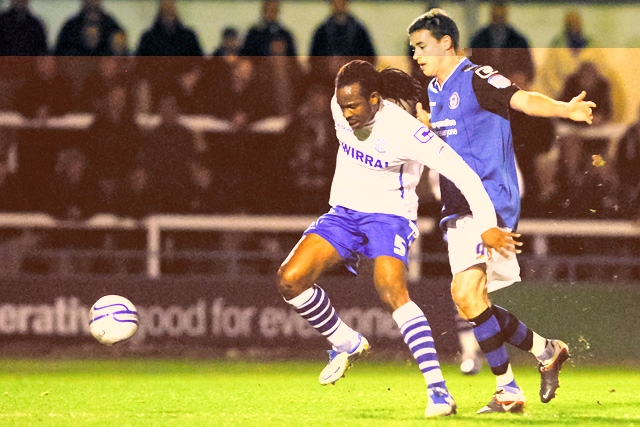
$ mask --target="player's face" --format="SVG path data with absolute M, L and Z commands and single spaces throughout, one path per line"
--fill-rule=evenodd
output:
M 375 92 L 368 96 L 362 95 L 359 82 L 336 89 L 336 94 L 337 102 L 341 109 L 343 116 L 348 122 L 351 128 L 355 130 L 360 129 L 372 120 L 378 110 L 379 100 L 379 95 Z
M 451 47 L 451 37 L 445 36 L 439 41 L 434 38 L 429 30 L 423 29 L 413 32 L 410 36 L 410 43 L 414 50 L 413 59 L 419 64 L 420 68 L 425 75 L 431 77 L 439 76 L 439 72 L 443 69 L 443 64 Z

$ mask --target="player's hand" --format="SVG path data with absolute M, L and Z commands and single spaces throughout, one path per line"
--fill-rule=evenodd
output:
M 502 255 L 506 257 L 508 256 L 510 252 L 518 254 L 521 253 L 520 246 L 522 246 L 522 242 L 515 240 L 521 236 L 521 234 L 506 231 L 496 227 L 494 227 L 482 233 L 481 237 L 486 247 L 490 249 L 496 250 Z
M 568 117 L 572 120 L 579 122 L 586 122 L 591 125 L 593 121 L 593 114 L 592 109 L 596 107 L 595 103 L 591 101 L 584 101 L 587 92 L 583 91 L 575 97 L 568 103 L 569 113 Z
M 424 109 L 422 104 L 423 103 L 419 102 L 416 105 L 416 117 L 425 125 L 430 129 L 431 129 L 431 121 L 430 123 L 431 114 Z

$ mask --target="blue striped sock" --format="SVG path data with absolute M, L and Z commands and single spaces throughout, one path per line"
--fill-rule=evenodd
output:
M 335 350 L 341 352 L 346 351 L 350 351 L 359 345 L 360 337 L 358 333 L 351 328 L 340 319 L 330 301 L 329 297 L 321 287 L 315 285 L 297 296 L 287 301 L 314 329 L 327 338 Z
M 399 327 L 405 341 L 412 353 L 429 387 L 445 387 L 445 381 L 442 374 L 439 363 L 430 326 L 423 312 L 414 302 L 410 301 L 394 311 L 392 315 Z
M 510 363 L 506 348 L 504 345 L 503 338 L 499 322 L 494 315 L 490 307 L 488 308 L 478 316 L 469 320 L 474 326 L 474 334 L 482 351 L 483 352 L 492 371 L 497 376 L 504 375 L 508 370 Z
M 295 307 L 296 312 L 306 320 L 308 321 L 310 325 L 324 336 L 328 337 L 334 333 L 340 325 L 341 321 L 332 305 L 328 296 L 324 290 L 318 286 L 314 284 L 312 296 L 306 302 L 299 306 Z
M 531 351 L 533 344 L 533 332 L 514 315 L 505 309 L 494 304 L 491 308 L 493 313 L 500 325 L 505 342 L 507 342 L 525 351 Z

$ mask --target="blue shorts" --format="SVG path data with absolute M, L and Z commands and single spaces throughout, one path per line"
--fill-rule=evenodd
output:
M 374 213 L 364 213 L 338 206 L 333 208 L 327 213 L 321 216 L 305 230 L 304 234 L 316 234 L 328 241 L 338 252 L 343 259 L 348 270 L 356 275 L 360 255 L 373 259 L 380 256 L 391 256 L 399 259 L 408 265 L 408 259 L 409 247 L 419 233 L 416 223 L 398 215 Z

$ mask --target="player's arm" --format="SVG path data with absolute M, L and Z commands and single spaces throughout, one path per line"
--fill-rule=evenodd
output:
M 533 116 L 567 118 L 574 121 L 592 123 L 593 117 L 592 109 L 596 107 L 595 103 L 591 101 L 584 101 L 587 92 L 583 91 L 569 102 L 558 101 L 540 93 L 522 90 L 518 90 L 511 98 L 510 103 L 511 107 L 524 113 Z
M 521 234 L 507 232 L 497 227 L 497 220 L 494 206 L 482 183 L 481 179 L 462 158 L 459 154 L 454 151 L 450 146 L 432 132 L 423 127 L 424 131 L 416 133 L 416 139 L 422 141 L 421 145 L 414 144 L 417 149 L 417 160 L 421 161 L 428 167 L 443 175 L 458 187 L 467 200 L 475 220 L 478 224 L 482 239 L 486 246 L 497 251 L 506 256 L 510 252 L 520 253 L 517 247 L 522 246 L 521 242 L 515 240 Z

